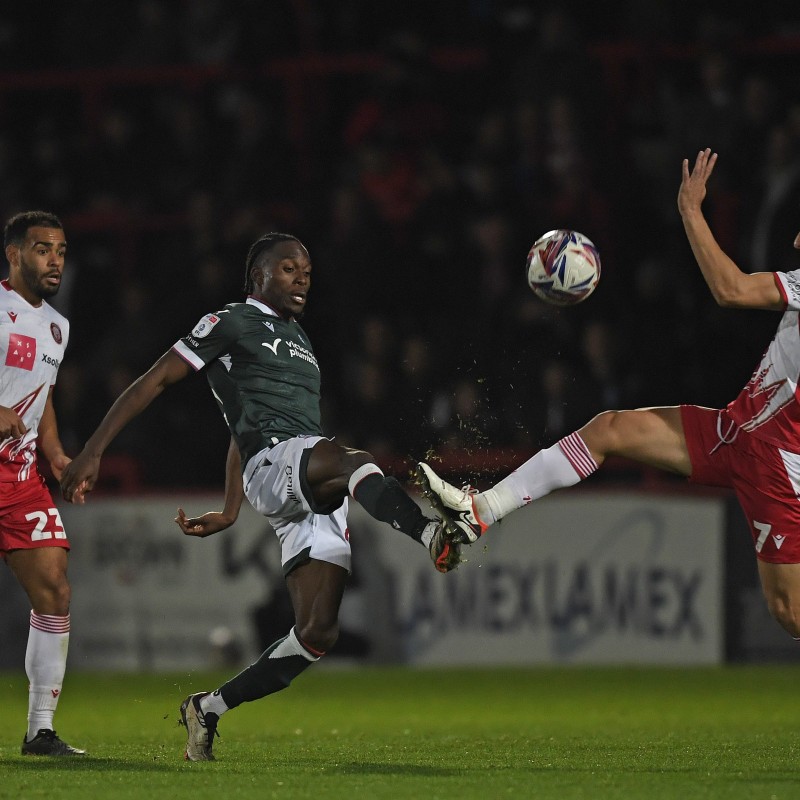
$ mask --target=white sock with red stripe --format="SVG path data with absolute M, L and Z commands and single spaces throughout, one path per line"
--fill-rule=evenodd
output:
M 70 616 L 43 615 L 32 611 L 30 617 L 30 626 L 25 661 L 25 667 L 29 682 L 29 703 L 27 740 L 31 742 L 40 728 L 53 729 L 53 718 L 61 692 L 66 665 L 70 626 Z
M 513 511 L 557 489 L 574 485 L 597 470 L 598 466 L 579 434 L 575 432 L 561 440 L 549 448 L 542 450 L 490 489 L 475 496 L 475 509 L 482 520 L 488 524 L 494 523 Z

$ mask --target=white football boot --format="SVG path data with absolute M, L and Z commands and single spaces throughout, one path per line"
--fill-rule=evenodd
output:
M 454 541 L 462 543 L 473 543 L 490 527 L 481 520 L 475 508 L 473 496 L 476 492 L 469 486 L 459 489 L 440 478 L 427 463 L 420 462 L 418 475 L 422 483 L 423 493 L 442 517 L 454 538 Z

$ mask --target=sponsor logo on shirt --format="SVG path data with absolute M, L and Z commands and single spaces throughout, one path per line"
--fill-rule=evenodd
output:
M 276 338 L 272 344 L 266 342 L 262 342 L 262 346 L 267 347 L 273 354 L 277 356 L 277 350 L 278 344 L 283 340 L 280 338 Z
M 24 369 L 29 371 L 33 369 L 36 356 L 36 339 L 25 335 L 12 333 L 9 337 L 9 342 L 5 365 L 18 368 Z
M 290 355 L 293 358 L 300 358 L 314 365 L 318 369 L 319 369 L 317 361 L 312 352 L 306 348 L 294 342 L 290 341 L 286 343 L 289 347 Z

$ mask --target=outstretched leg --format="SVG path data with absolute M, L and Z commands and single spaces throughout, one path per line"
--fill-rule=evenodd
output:
M 338 502 L 348 493 L 373 517 L 404 533 L 427 548 L 437 569 L 442 572 L 450 571 L 460 563 L 460 550 L 450 534 L 439 521 L 426 517 L 416 503 L 403 489 L 395 478 L 385 476 L 368 452 L 343 447 L 324 438 L 315 445 L 307 464 L 306 479 L 314 495 L 315 502 L 323 507 Z
M 538 453 L 486 492 L 473 494 L 469 487 L 459 490 L 439 478 L 428 464 L 420 464 L 430 492 L 438 498 L 437 506 L 462 533 L 463 541 L 475 541 L 491 525 L 513 511 L 557 489 L 571 486 L 588 477 L 600 467 L 608 456 L 618 455 L 649 465 L 688 476 L 692 472 L 679 406 L 622 411 L 607 411 L 596 416 L 584 427 Z

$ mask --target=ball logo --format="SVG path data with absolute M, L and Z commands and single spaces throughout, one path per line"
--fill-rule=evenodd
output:
M 53 322 L 50 326 L 51 333 L 55 342 L 58 344 L 62 344 L 62 333 L 59 325 Z
M 204 338 L 209 335 L 214 326 L 220 321 L 220 317 L 214 314 L 207 314 L 201 319 L 192 331 L 191 335 L 197 338 Z

